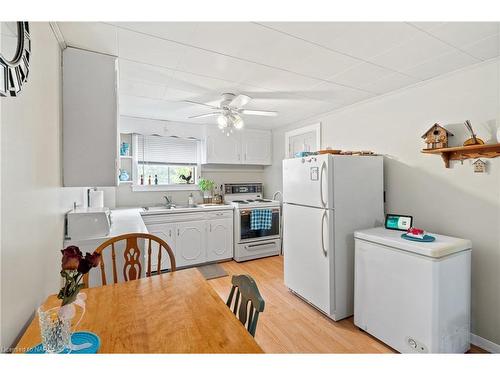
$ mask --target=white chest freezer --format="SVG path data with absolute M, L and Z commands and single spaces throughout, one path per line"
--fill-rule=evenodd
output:
M 402 231 L 388 230 L 384 228 L 375 228 L 355 232 L 355 276 L 354 321 L 355 325 L 374 336 L 401 353 L 464 353 L 470 349 L 470 317 L 471 241 L 435 234 L 436 241 L 428 243 L 409 241 L 401 238 Z

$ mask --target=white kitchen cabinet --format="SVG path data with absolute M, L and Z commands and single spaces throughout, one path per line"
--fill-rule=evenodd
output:
M 66 48 L 63 52 L 63 149 L 63 185 L 76 187 L 99 186 L 117 186 L 118 130 L 117 74 L 116 57 L 73 48 Z
M 243 164 L 258 165 L 270 165 L 272 162 L 271 135 L 270 131 L 263 130 L 245 129 L 241 135 L 242 161 Z
M 233 254 L 233 220 L 229 217 L 224 219 L 215 219 L 207 221 L 208 228 L 207 239 L 207 260 L 208 262 L 232 258 Z
M 173 252 L 177 261 L 175 242 L 176 244 L 176 228 L 174 224 L 152 224 L 147 226 L 148 232 L 162 239 L 169 245 Z M 158 255 L 159 245 L 152 241 L 151 268 L 152 271 L 157 271 L 158 259 Z M 164 249 L 162 249 L 161 258 L 161 270 L 171 269 L 170 260 L 167 251 Z M 148 242 L 146 239 L 146 243 L 145 252 L 147 258 L 147 248 Z M 145 268 L 147 269 L 147 259 Z
M 232 134 L 228 136 L 222 133 L 217 127 L 207 126 L 204 141 L 204 151 L 203 164 L 241 164 L 241 143 L 239 134 Z
M 271 146 L 272 140 L 271 132 L 267 130 L 244 129 L 240 130 L 235 130 L 228 136 L 215 126 L 206 126 L 205 132 L 205 136 L 203 144 L 202 161 L 203 164 L 233 164 L 256 165 L 270 165 L 272 162 L 272 150 Z
M 176 262 L 178 267 L 182 267 L 206 262 L 207 255 L 206 248 L 206 221 L 202 220 L 198 221 L 183 222 L 176 224 Z
M 174 253 L 177 267 L 181 268 L 211 262 L 233 258 L 233 210 L 211 210 L 207 211 L 201 210 L 187 213 L 172 214 L 144 215 L 143 219 L 149 233 L 160 237 L 170 245 Z M 169 259 L 163 259 L 165 252 L 162 253 L 162 269 L 169 269 Z M 152 264 L 157 265 L 157 249 L 153 253 Z

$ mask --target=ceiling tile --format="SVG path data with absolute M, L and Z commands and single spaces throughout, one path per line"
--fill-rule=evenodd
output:
M 499 30 L 499 23 L 493 22 L 450 22 L 442 25 L 429 31 L 429 33 L 446 42 L 456 47 L 461 48 L 461 47 L 478 41 L 493 35 L 498 34 Z
M 404 87 L 414 84 L 420 81 L 421 79 L 398 73 L 391 73 L 372 83 L 365 86 L 366 90 L 376 93 L 381 94 L 387 93 L 398 89 Z
M 429 32 L 430 31 L 445 24 L 445 22 L 412 22 L 409 24 L 413 25 L 419 29 Z
M 416 37 L 404 44 L 394 48 L 389 51 L 372 58 L 369 60 L 375 63 L 400 72 L 438 56 L 454 51 L 455 49 L 445 43 L 438 40 L 427 34 L 421 32 Z
M 391 70 L 384 68 L 378 66 L 370 63 L 361 63 L 341 73 L 329 78 L 328 80 L 335 83 L 345 85 L 356 88 L 366 90 L 366 87 L 372 83 L 379 80 L 384 77 L 389 75 L 393 73 Z
M 324 82 L 312 88 L 305 93 L 308 97 L 330 102 L 329 103 L 340 105 L 346 105 L 351 104 L 355 102 L 367 99 L 371 97 L 375 96 L 375 94 L 360 90 L 350 88 L 332 83 Z
M 255 65 L 252 69 L 248 71 L 246 76 L 242 83 L 277 91 L 287 91 L 291 93 L 299 92 L 307 89 L 323 81 L 315 79 L 275 69 L 269 68 L 263 66 Z
M 115 27 L 96 22 L 57 22 L 64 39 L 69 46 L 82 48 L 97 52 L 109 54 L 116 56 L 118 55 L 118 45 L 117 32 Z
M 497 34 L 484 39 L 463 47 L 463 50 L 476 57 L 480 59 L 485 60 L 496 57 L 500 55 L 500 34 Z
M 244 79 L 247 70 L 251 68 L 253 64 L 230 57 L 194 48 L 186 47 L 178 65 L 178 70 L 185 72 L 197 74 L 233 82 L 238 82 Z
M 122 29 L 118 29 L 119 55 L 121 58 L 169 68 L 175 68 L 179 65 L 180 58 L 185 52 L 188 47 L 184 46 L 157 38 Z
M 119 75 L 121 79 L 167 85 L 170 83 L 174 70 L 157 66 L 121 59 L 119 59 Z
M 467 54 L 457 50 L 443 55 L 442 55 L 406 70 L 405 73 L 423 79 L 428 79 L 442 74 L 447 73 L 471 64 L 478 62 L 479 60 L 474 58 Z
M 161 99 L 165 96 L 166 87 L 162 85 L 129 80 L 120 80 L 119 87 L 120 94 L 131 95 L 135 96 L 151 98 L 156 99 Z
M 171 40 L 184 42 L 190 40 L 198 23 L 194 22 L 111 22 L 110 25 L 143 33 Z
M 363 59 L 367 59 L 388 50 L 417 36 L 419 31 L 410 25 L 400 22 L 342 22 L 316 23 L 286 22 L 284 23 L 266 23 L 265 25 L 318 44 L 334 50 L 340 52 Z

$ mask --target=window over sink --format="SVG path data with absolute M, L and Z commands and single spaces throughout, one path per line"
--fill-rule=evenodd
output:
M 174 137 L 166 137 L 154 135 L 134 135 L 134 142 L 137 150 L 136 165 L 133 185 L 132 187 L 133 191 L 149 191 L 154 190 L 158 191 L 179 190 L 198 190 L 197 183 L 199 167 L 199 153 L 200 145 L 197 139 Z

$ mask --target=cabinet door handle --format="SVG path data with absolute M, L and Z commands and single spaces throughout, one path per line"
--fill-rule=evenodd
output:
M 212 229 L 212 224 L 209 224 L 209 230 L 211 233 Z
M 169 233 L 169 237 L 172 237 L 172 231 L 170 228 Z
M 180 236 L 180 229 L 177 229 L 177 236 Z

